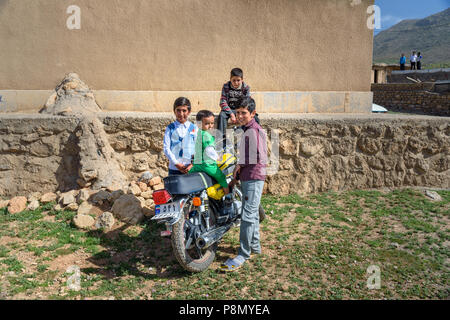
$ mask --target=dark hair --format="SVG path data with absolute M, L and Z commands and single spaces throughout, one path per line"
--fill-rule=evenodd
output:
M 201 110 L 197 113 L 196 117 L 196 121 L 202 121 L 203 118 L 207 118 L 215 115 L 214 114 L 214 113 L 208 110 Z
M 253 98 L 249 97 L 243 97 L 236 109 L 243 108 L 245 108 L 251 113 L 256 110 L 256 104 Z
M 231 70 L 230 78 L 235 76 L 243 78 L 243 70 L 239 68 L 235 68 Z
M 176 99 L 174 103 L 173 110 L 175 111 L 176 108 L 180 106 L 187 106 L 189 111 L 191 111 L 191 103 L 188 98 L 182 97 L 180 97 Z

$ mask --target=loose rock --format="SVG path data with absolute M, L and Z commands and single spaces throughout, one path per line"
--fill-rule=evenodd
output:
M 124 191 L 120 189 L 121 190 L 118 190 L 111 192 L 109 198 L 108 196 L 108 201 L 112 203 L 113 203 L 122 195 L 126 193 Z
M 110 193 L 104 190 L 100 190 L 92 196 L 91 199 L 93 203 L 101 204 L 105 201 L 110 197 Z
M 129 188 L 129 193 L 135 195 L 135 196 L 139 196 L 141 194 L 141 190 L 139 186 L 135 184 L 132 184 Z
M 135 224 L 141 221 L 144 217 L 140 200 L 132 194 L 125 194 L 115 201 L 113 206 L 111 210 L 114 215 L 124 222 L 132 224 Z
M 153 191 L 152 190 L 148 190 L 148 191 L 143 192 L 139 195 L 141 196 L 145 199 L 149 199 L 152 198 Z
M 77 203 L 80 204 L 82 203 L 80 202 L 87 201 L 89 199 L 90 195 L 90 193 L 88 189 L 81 189 L 77 197 Z
M 28 199 L 27 199 L 29 203 L 33 202 L 35 200 L 39 200 L 42 196 L 43 195 L 39 192 L 35 192 L 31 193 L 28 197 Z
M 433 201 L 442 201 L 442 198 L 441 197 L 437 192 L 429 190 L 425 190 L 425 195 Z
M 397 243 L 395 242 L 393 242 L 389 244 L 391 245 L 389 246 L 395 247 L 393 248 L 399 249 L 400 247 L 401 246 Z
M 60 200 L 61 204 L 64 206 L 66 206 L 70 204 L 70 203 L 74 203 L 75 201 L 74 191 L 73 190 L 62 194 Z
M 144 172 L 138 180 L 138 182 L 142 182 L 148 184 L 152 178 L 153 176 L 149 171 L 145 171 L 147 172 Z
M 50 192 L 51 193 L 46 193 L 41 197 L 40 202 L 42 203 L 46 203 L 54 201 L 56 201 L 57 197 L 58 196 L 54 193 Z
M 77 211 L 78 214 L 85 214 L 83 215 L 89 214 L 91 210 L 93 207 L 92 205 L 85 201 L 80 204 Z
M 153 190 L 159 190 L 164 189 L 164 184 L 157 184 L 159 185 L 155 185 L 153 186 Z
M 2 209 L 8 206 L 10 200 L 0 200 L 0 209 Z
M 148 186 L 154 187 L 152 186 L 158 185 L 162 183 L 162 181 L 161 177 L 157 176 L 158 177 L 155 177 L 151 179 L 150 180 L 148 184 L 150 185 Z
M 107 230 L 111 229 L 115 222 L 115 219 L 112 213 L 109 212 L 105 212 L 99 216 L 95 224 L 96 227 L 98 228 L 102 228 L 106 230 Z
M 93 226 L 94 226 L 95 222 L 94 218 L 88 215 L 81 214 L 77 214 L 74 218 L 73 221 L 76 227 L 84 229 L 88 229 Z
M 152 199 L 146 199 L 143 204 L 142 211 L 145 216 L 153 216 L 155 211 L 155 205 Z
M 66 209 L 73 211 L 77 211 L 79 206 L 78 205 L 76 202 L 73 202 L 66 206 Z
M 141 191 L 142 192 L 146 192 L 148 189 L 148 187 L 146 183 L 142 182 L 138 182 L 137 184 L 139 187 Z
M 11 199 L 10 199 L 8 207 L 8 212 L 12 214 L 18 213 L 23 211 L 25 210 L 27 206 L 26 207 L 27 202 L 27 198 L 22 196 L 18 196 Z
M 39 208 L 39 204 L 40 205 L 38 200 L 34 200 L 32 201 L 31 201 L 27 207 L 27 210 L 33 211 Z

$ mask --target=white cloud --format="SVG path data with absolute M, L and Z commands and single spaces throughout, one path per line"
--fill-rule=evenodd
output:
M 385 15 L 381 14 L 381 21 L 383 25 L 393 25 L 398 23 L 403 20 L 405 19 L 400 17 L 389 15 Z

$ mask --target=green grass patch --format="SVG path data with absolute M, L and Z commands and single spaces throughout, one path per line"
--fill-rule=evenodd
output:
M 34 211 L 27 211 L 14 215 L 8 214 L 5 209 L 0 209 L 0 236 L 11 238 L 0 245 L 0 278 L 5 285 L 8 299 L 27 297 L 31 299 L 103 299 L 113 297 L 117 299 L 328 299 L 446 299 L 449 295 L 449 248 L 450 234 L 449 225 L 450 191 L 438 191 L 443 200 L 439 202 L 430 201 L 420 190 L 403 189 L 390 192 L 359 190 L 343 192 L 328 192 L 303 196 L 291 195 L 283 197 L 263 196 L 261 203 L 268 217 L 261 225 L 262 254 L 253 256 L 238 273 L 225 273 L 217 272 L 218 266 L 228 258 L 236 255 L 239 245 L 239 228 L 232 228 L 222 240 L 213 265 L 203 273 L 192 274 L 182 269 L 173 256 L 170 240 L 159 235 L 164 226 L 148 220 L 137 226 L 123 225 L 113 232 L 77 230 L 72 222 L 75 213 L 70 211 L 52 211 L 53 204 L 47 204 Z M 69 264 L 80 264 L 81 291 L 68 291 L 66 269 Z M 376 266 L 380 268 L 381 288 L 374 290 L 367 287 L 369 266 Z M 54 261 L 66 261 L 60 267 Z

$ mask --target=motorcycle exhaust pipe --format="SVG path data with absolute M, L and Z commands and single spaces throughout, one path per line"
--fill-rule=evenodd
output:
M 223 236 L 231 227 L 231 225 L 228 225 L 220 227 L 211 230 L 199 236 L 196 241 L 196 244 L 198 248 L 203 249 L 207 248 L 216 242 L 220 240 Z

